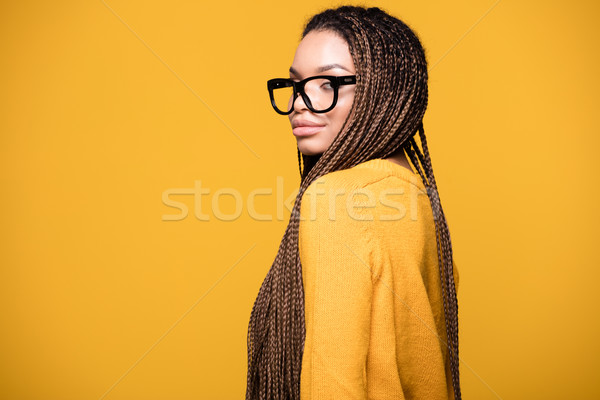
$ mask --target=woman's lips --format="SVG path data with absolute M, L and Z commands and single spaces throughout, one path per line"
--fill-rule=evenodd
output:
M 324 125 L 320 126 L 300 126 L 293 128 L 293 132 L 294 136 L 298 137 L 302 137 L 314 135 L 324 127 Z

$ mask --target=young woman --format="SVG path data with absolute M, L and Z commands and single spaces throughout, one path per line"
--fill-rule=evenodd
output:
M 343 6 L 316 14 L 306 25 L 287 78 L 269 79 L 268 88 L 274 110 L 289 117 L 297 142 L 301 184 L 288 225 L 274 261 L 260 289 L 251 314 L 248 332 L 248 369 L 246 399 L 460 399 L 457 299 L 458 274 L 453 262 L 450 235 L 438 195 L 422 123 L 428 96 L 426 56 L 417 36 L 406 24 L 377 8 Z M 422 152 L 414 138 L 419 133 Z

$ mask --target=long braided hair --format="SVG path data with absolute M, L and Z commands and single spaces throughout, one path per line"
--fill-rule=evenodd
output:
M 303 29 L 302 38 L 312 31 L 330 31 L 339 35 L 347 42 L 355 66 L 357 78 L 354 102 L 341 130 L 327 150 L 318 155 L 298 155 L 301 183 L 287 226 L 274 261 L 261 286 L 252 310 L 248 330 L 248 366 L 246 400 L 263 399 L 300 400 L 300 378 L 305 338 L 304 290 L 298 246 L 301 199 L 308 186 L 317 178 L 333 171 L 347 169 L 374 158 L 385 158 L 398 150 L 406 152 L 426 187 L 434 216 L 446 330 L 453 390 L 455 400 L 461 400 L 458 357 L 458 308 L 453 271 L 452 247 L 448 228 L 439 198 L 422 122 L 428 100 L 428 77 L 425 53 L 417 36 L 406 24 L 376 7 L 341 6 L 335 9 L 328 9 L 312 17 Z M 423 152 L 421 152 L 414 137 L 418 131 Z

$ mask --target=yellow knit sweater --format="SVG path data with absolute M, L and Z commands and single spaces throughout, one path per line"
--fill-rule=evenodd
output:
M 301 400 L 340 399 L 344 400 L 365 399 L 373 400 L 396 399 L 445 400 L 454 399 L 446 343 L 445 323 L 441 293 L 435 227 L 430 203 L 420 176 L 404 167 L 384 159 L 372 159 L 349 169 L 329 173 L 314 181 L 302 196 L 299 247 L 305 296 L 306 336 L 301 375 Z M 458 288 L 458 272 L 454 264 L 455 283 Z

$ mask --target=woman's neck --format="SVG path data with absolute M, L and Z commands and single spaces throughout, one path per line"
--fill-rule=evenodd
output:
M 402 148 L 400 148 L 389 156 L 384 159 L 386 159 L 397 164 L 402 166 L 405 167 L 411 171 L 412 171 L 412 167 L 410 165 Z

